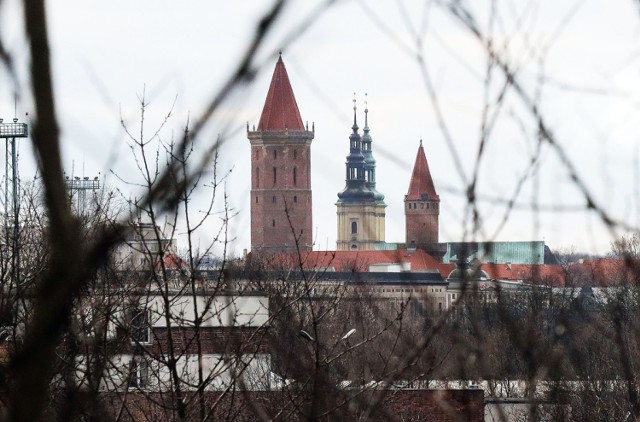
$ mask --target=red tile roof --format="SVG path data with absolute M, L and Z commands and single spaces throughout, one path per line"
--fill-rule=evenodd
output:
M 365 251 L 310 251 L 301 253 L 302 267 L 306 270 L 333 270 L 339 272 L 368 272 L 371 265 L 380 264 L 410 264 L 410 271 L 438 271 L 445 280 L 456 267 L 456 263 L 441 263 L 423 250 L 397 249 L 399 250 Z M 558 287 L 563 287 L 568 276 L 567 271 L 559 265 L 519 264 L 483 264 L 482 268 L 492 280 L 521 281 L 525 283 Z M 267 261 L 271 267 L 279 270 L 299 268 L 299 261 L 296 254 L 279 253 L 279 254 L 270 255 Z
M 618 258 L 600 258 L 602 259 L 587 260 L 580 262 L 575 262 L 570 264 L 567 271 L 568 283 L 572 286 L 579 286 L 588 285 L 596 287 L 604 287 L 629 284 L 635 285 L 640 284 L 640 263 L 636 260 L 630 260 Z
M 558 265 L 522 264 L 490 264 L 482 264 L 482 269 L 488 274 L 491 279 L 511 281 L 522 281 L 529 284 L 545 285 L 556 287 L 563 287 L 565 284 L 566 273 L 563 267 Z
M 311 270 L 333 269 L 338 272 L 364 272 L 369 271 L 369 266 L 377 264 L 396 264 L 411 263 L 410 271 L 438 270 L 442 264 L 421 249 L 412 250 L 399 249 L 397 250 L 369 251 L 310 251 L 301 253 L 302 265 L 304 269 Z M 298 267 L 298 259 L 296 255 L 283 253 L 270 256 L 268 262 L 272 265 L 281 269 L 286 268 L 292 269 Z
M 289 79 L 286 69 L 281 57 L 276 64 L 272 79 L 259 123 L 258 128 L 259 131 L 282 131 L 286 129 L 291 130 L 305 130 Z
M 439 197 L 436 192 L 430 172 L 424 150 L 421 141 L 417 154 L 416 159 L 406 200 L 422 200 L 422 194 L 426 194 L 428 196 L 428 200 L 439 200 Z

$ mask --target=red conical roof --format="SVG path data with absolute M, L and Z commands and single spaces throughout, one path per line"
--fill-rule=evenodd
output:
M 439 197 L 436 192 L 422 144 L 421 141 L 418 151 L 412 175 L 408 193 L 405 200 L 417 201 L 422 200 L 422 195 L 426 194 L 428 200 L 439 200 Z
M 305 130 L 289 79 L 286 69 L 281 57 L 280 57 L 276 65 L 258 127 L 258 131 L 281 131 L 286 129 L 291 130 Z

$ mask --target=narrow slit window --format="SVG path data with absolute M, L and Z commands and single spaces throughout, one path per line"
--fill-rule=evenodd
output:
M 277 179 L 277 169 L 275 166 L 273 169 L 273 183 L 275 186 Z
M 297 184 L 297 167 L 294 167 L 293 170 L 293 183 L 295 187 Z

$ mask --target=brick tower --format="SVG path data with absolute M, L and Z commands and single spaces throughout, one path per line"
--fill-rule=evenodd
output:
M 354 121 L 350 138 L 350 151 L 346 163 L 346 187 L 338 194 L 337 209 L 338 226 L 337 241 L 337 250 L 374 250 L 385 241 L 385 209 L 384 196 L 376 190 L 375 173 L 376 162 L 372 154 L 372 139 L 368 125 L 368 110 L 365 104 L 365 118 L 364 135 L 360 136 L 356 119 L 356 108 L 354 99 Z
M 312 250 L 312 198 L 310 174 L 310 147 L 314 134 L 314 130 L 310 131 L 303 123 L 282 57 L 277 62 L 257 129 L 249 130 L 247 135 L 251 145 L 251 251 L 281 251 Z
M 422 144 L 422 139 L 417 154 L 408 192 L 405 198 L 406 236 L 406 243 L 408 247 L 414 246 L 428 249 L 432 249 L 439 240 L 439 209 L 440 199 L 436 192 Z

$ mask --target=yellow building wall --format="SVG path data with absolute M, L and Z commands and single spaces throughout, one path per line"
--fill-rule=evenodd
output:
M 374 250 L 376 243 L 385 242 L 385 211 L 386 205 L 366 204 L 337 204 L 337 217 L 338 221 L 337 244 L 337 250 Z M 355 233 L 353 233 L 353 223 L 356 222 Z

